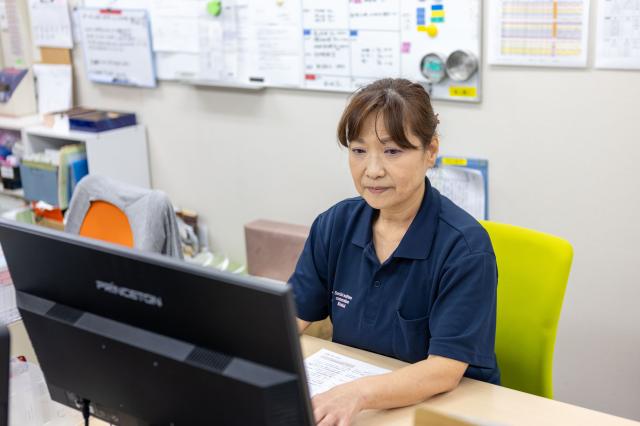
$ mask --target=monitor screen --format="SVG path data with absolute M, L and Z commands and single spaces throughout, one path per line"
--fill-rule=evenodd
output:
M 312 425 L 313 420 L 296 323 L 292 293 L 289 287 L 257 278 L 233 275 L 150 253 L 144 253 L 39 227 L 0 220 L 0 240 L 16 290 L 18 307 L 54 400 L 78 409 L 87 401 L 92 415 L 118 425 L 170 424 L 281 425 Z

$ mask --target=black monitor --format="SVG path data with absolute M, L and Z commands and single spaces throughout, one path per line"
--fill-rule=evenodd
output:
M 8 415 L 9 409 L 9 382 L 10 376 L 9 372 L 10 366 L 10 336 L 7 328 L 4 324 L 0 324 L 0 426 L 7 426 L 9 419 Z
M 89 407 L 92 415 L 116 425 L 313 425 L 313 419 L 294 313 L 294 304 L 290 287 L 260 279 L 228 274 L 159 255 L 144 253 L 35 226 L 0 220 L 0 240 L 16 290 L 18 307 L 54 400 L 77 409 Z

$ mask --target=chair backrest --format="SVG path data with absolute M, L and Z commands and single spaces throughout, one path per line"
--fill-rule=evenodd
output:
M 296 265 L 311 227 L 260 219 L 244 225 L 247 259 L 247 266 L 249 274 L 273 279 L 285 282 L 289 279 L 295 270 Z M 327 340 L 331 340 L 332 332 L 332 322 L 328 318 L 322 321 L 311 324 L 304 333 L 309 335 Z
M 552 369 L 554 347 L 558 322 L 573 257 L 573 248 L 566 240 L 547 234 L 511 225 L 485 221 L 480 221 L 490 236 L 496 257 L 498 269 L 496 344 L 496 353 L 503 386 L 549 398 L 553 396 Z
M 77 185 L 65 216 L 65 231 L 73 234 L 77 234 L 123 245 L 144 251 L 157 253 L 182 259 L 182 251 L 180 233 L 173 206 L 165 193 L 161 191 L 143 188 L 97 174 L 84 177 Z
M 97 200 L 92 202 L 82 222 L 79 233 L 80 235 L 126 246 L 132 248 L 134 245 L 133 233 L 128 219 L 124 212 L 114 205 L 105 201 Z

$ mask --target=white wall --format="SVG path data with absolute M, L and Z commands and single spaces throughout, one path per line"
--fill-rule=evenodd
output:
M 438 102 L 434 105 L 441 118 L 442 149 L 444 153 L 489 158 L 491 218 L 556 234 L 569 240 L 575 247 L 575 257 L 562 314 L 556 348 L 555 383 L 556 399 L 640 420 L 640 273 L 640 250 L 636 245 L 640 238 L 640 186 L 636 175 L 640 157 L 640 72 L 489 67 L 484 65 L 484 97 L 480 106 Z M 175 83 L 163 83 L 155 90 L 103 86 L 89 83 L 84 76 L 81 52 L 76 48 L 75 57 L 79 101 L 82 105 L 133 111 L 148 128 L 153 186 L 167 192 L 175 203 L 197 210 L 210 228 L 213 247 L 239 260 L 244 259 L 243 224 L 258 217 L 307 224 L 319 213 L 337 201 L 354 194 L 346 163 L 346 155 L 335 142 L 335 126 L 346 101 L 346 95 L 270 89 L 258 93 L 215 89 L 200 89 Z

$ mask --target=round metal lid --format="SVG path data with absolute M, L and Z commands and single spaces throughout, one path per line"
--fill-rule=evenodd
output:
M 474 54 L 465 50 L 456 50 L 449 55 L 446 61 L 446 71 L 450 78 L 455 81 L 466 81 L 478 70 L 478 60 Z
M 429 53 L 422 58 L 420 66 L 420 70 L 422 74 L 429 82 L 434 83 L 438 83 L 445 79 L 447 75 L 445 61 L 443 56 L 439 54 L 435 53 Z

